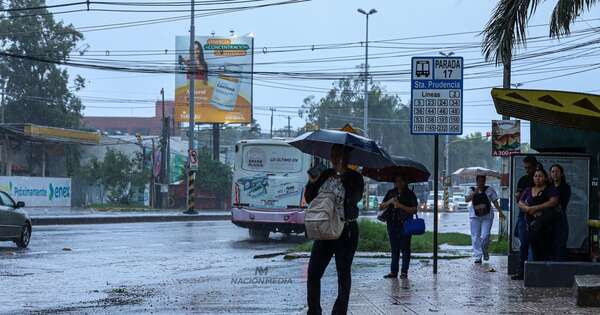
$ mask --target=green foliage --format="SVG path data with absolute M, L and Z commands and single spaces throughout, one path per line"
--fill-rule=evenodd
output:
M 510 60 L 518 45 L 526 46 L 527 37 L 527 26 L 529 21 L 540 5 L 544 1 L 538 0 L 499 0 L 483 32 L 482 50 L 486 60 L 494 60 L 496 64 Z M 551 14 L 549 32 L 551 37 L 559 37 L 570 33 L 570 25 L 582 14 L 587 11 L 589 12 L 598 2 L 597 0 L 571 0 L 554 1 L 556 4 Z
M 114 204 L 128 204 L 131 200 L 133 193 L 143 191 L 145 185 L 148 181 L 150 174 L 150 169 L 144 166 L 143 154 L 139 151 L 131 160 L 124 153 L 108 148 L 102 161 L 95 158 L 91 160 L 87 167 L 81 168 L 85 170 L 79 173 L 80 178 L 85 182 L 92 184 L 98 184 L 102 186 L 109 201 Z
M 386 225 L 376 221 L 363 219 L 359 221 L 359 235 L 358 251 L 373 252 L 388 252 L 391 250 Z M 411 244 L 412 253 L 431 253 L 433 250 L 433 232 L 426 232 L 425 234 L 412 237 Z M 438 243 L 456 246 L 467 246 L 471 245 L 471 240 L 470 235 L 459 233 L 438 233 Z M 489 248 L 490 253 L 506 254 L 508 247 L 507 240 L 502 241 L 492 241 Z M 312 242 L 305 242 L 294 247 L 293 251 L 310 251 L 312 247 Z
M 73 87 L 69 87 L 69 76 L 67 70 L 54 64 L 21 58 L 0 56 L 0 78 L 7 79 L 6 98 L 6 121 L 12 123 L 30 123 L 61 127 L 78 127 L 82 105 L 80 99 L 73 94 L 85 86 L 85 80 L 78 76 L 73 83 Z M 44 59 L 60 61 L 67 61 L 70 53 L 74 51 L 77 44 L 84 37 L 71 25 L 65 25 L 61 22 L 56 22 L 53 16 L 44 8 L 30 10 L 14 10 L 7 13 L 0 13 L 0 50 L 10 54 L 21 56 L 33 56 Z M 5 8 L 15 9 L 46 6 L 46 0 L 24 0 L 22 1 L 9 1 Z
M 199 151 L 199 168 L 196 174 L 196 179 L 195 184 L 198 189 L 214 193 L 218 199 L 222 200 L 231 195 L 232 175 L 232 171 L 229 166 L 218 161 L 213 160 L 209 151 L 205 149 Z

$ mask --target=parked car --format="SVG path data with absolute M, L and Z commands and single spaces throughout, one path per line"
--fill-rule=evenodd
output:
M 465 197 L 463 196 L 455 196 L 457 195 L 453 196 L 453 206 L 452 211 L 455 212 L 468 212 L 469 203 L 465 202 Z
M 430 191 L 427 201 L 424 205 L 421 206 L 421 210 L 432 211 L 434 207 L 434 193 Z M 438 194 L 438 209 L 441 210 L 445 210 L 444 207 L 444 195 L 442 191 L 441 190 Z M 451 199 L 449 201 L 449 209 L 453 209 L 453 203 Z
M 23 201 L 15 202 L 5 191 L 0 191 L 0 241 L 13 241 L 20 248 L 25 248 L 29 245 L 32 229 L 31 224 L 31 220 L 26 212 L 22 209 L 25 205 Z

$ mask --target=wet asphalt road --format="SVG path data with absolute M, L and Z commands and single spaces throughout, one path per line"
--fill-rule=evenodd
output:
M 254 255 L 281 252 L 303 241 L 304 237 L 286 237 L 280 235 L 268 242 L 249 241 L 246 231 L 226 221 L 214 222 L 180 222 L 37 227 L 34 231 L 31 248 L 19 252 L 10 242 L 0 242 L 0 314 L 279 314 L 302 314 L 305 306 L 307 259 L 284 260 L 282 256 L 258 258 Z M 432 275 L 431 261 L 427 259 L 412 259 L 408 280 L 385 280 L 381 278 L 389 269 L 389 258 L 355 258 L 353 266 L 353 282 L 349 314 L 480 314 L 484 313 L 555 314 L 599 314 L 600 310 L 576 308 L 572 288 L 551 289 L 523 288 L 522 282 L 510 280 L 506 273 L 506 256 L 497 256 L 482 265 L 474 265 L 471 259 L 441 260 L 437 277 Z M 330 263 L 322 282 L 322 297 L 324 313 L 329 312 L 335 299 L 337 286 L 334 263 Z
M 64 226 L 39 227 L 35 229 L 29 250 L 17 250 L 11 242 L 0 242 L 0 286 L 3 292 L 0 296 L 0 314 L 31 313 L 49 314 L 60 313 L 127 313 L 150 312 L 165 313 L 198 312 L 204 313 L 225 312 L 247 312 L 262 313 L 271 306 L 230 305 L 227 296 L 215 296 L 213 292 L 235 291 L 238 286 L 232 279 L 253 277 L 257 266 L 270 268 L 271 275 L 278 264 L 285 264 L 280 255 L 278 259 L 254 259 L 255 255 L 284 251 L 290 247 L 303 241 L 304 237 L 288 237 L 276 235 L 276 239 L 268 242 L 254 242 L 249 240 L 247 230 L 235 227 L 229 221 L 219 222 L 186 222 Z M 281 309 L 275 308 L 271 313 L 281 313 Z

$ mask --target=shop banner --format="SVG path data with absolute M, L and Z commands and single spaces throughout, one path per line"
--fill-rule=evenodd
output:
M 35 177 L 9 176 L 0 176 L 0 190 L 7 192 L 16 202 L 23 201 L 27 207 L 71 207 L 71 178 Z

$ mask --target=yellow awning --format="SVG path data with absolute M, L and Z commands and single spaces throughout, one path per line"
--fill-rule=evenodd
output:
M 591 94 L 561 91 L 541 90 L 509 89 L 493 88 L 491 93 L 497 112 L 500 114 L 536 122 L 572 128 L 600 131 L 600 96 Z

